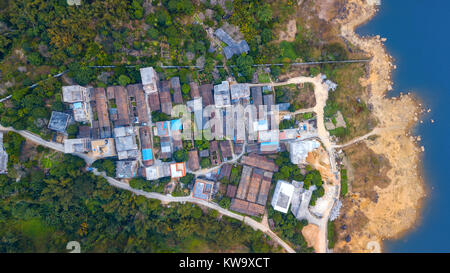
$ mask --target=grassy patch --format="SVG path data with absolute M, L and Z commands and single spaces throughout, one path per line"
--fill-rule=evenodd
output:
M 53 231 L 52 229 L 48 227 L 38 218 L 32 218 L 32 219 L 20 221 L 17 226 L 17 229 L 21 231 L 23 235 L 31 240 L 37 252 L 42 252 L 46 251 L 47 240 Z
M 344 197 L 348 192 L 348 183 L 347 170 L 345 169 L 341 169 L 340 173 L 341 177 L 341 196 Z
M 262 72 L 260 73 L 258 73 L 258 79 L 259 83 L 270 83 L 270 75 L 268 73 Z
M 367 133 L 371 131 L 376 126 L 377 121 L 370 111 L 369 107 L 364 100 L 367 96 L 365 88 L 361 86 L 359 79 L 364 76 L 365 73 L 363 64 L 348 64 L 344 65 L 338 66 L 329 73 L 331 76 L 331 80 L 335 81 L 338 85 L 337 91 L 331 92 L 325 108 L 325 116 L 332 119 L 339 109 L 345 118 L 347 124 L 347 128 L 340 128 L 330 131 L 330 134 L 338 136 L 342 142 L 344 142 Z
M 335 231 L 335 227 L 334 223 L 329 221 L 327 227 L 328 227 L 327 229 L 328 247 L 330 249 L 334 248 L 336 237 Z

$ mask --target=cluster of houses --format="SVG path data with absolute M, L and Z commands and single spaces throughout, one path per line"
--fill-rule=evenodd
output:
M 273 174 L 274 172 L 278 171 L 278 166 L 273 161 L 263 156 L 255 154 L 251 154 L 248 156 L 243 156 L 241 162 L 243 166 L 241 177 L 237 190 L 230 189 L 232 190 L 227 191 L 228 197 L 232 198 L 231 201 L 230 209 L 242 213 L 254 216 L 259 216 L 264 214 L 266 202 L 267 202 L 269 192 Z
M 66 153 L 87 153 L 95 159 L 110 157 L 117 157 L 116 168 L 116 178 L 132 178 L 138 175 L 139 161 L 145 166 L 153 163 L 152 139 L 149 126 L 150 116 L 142 84 L 125 86 L 113 86 L 105 88 L 94 88 L 75 85 L 75 86 L 63 86 L 63 102 L 68 103 L 73 113 L 73 119 L 83 124 L 79 128 L 77 138 L 64 140 L 64 148 Z M 52 116 L 59 116 L 64 113 L 53 112 Z M 52 121 L 48 127 L 52 129 Z
M 189 84 L 191 100 L 184 102 L 179 77 L 174 77 L 168 80 L 160 80 L 155 70 L 151 67 L 140 69 L 142 84 L 101 88 L 84 87 L 76 85 L 63 87 L 63 101 L 71 106 L 69 113 L 53 112 L 48 128 L 64 134 L 68 124 L 74 121 L 82 123 L 75 138 L 65 138 L 64 143 L 65 152 L 75 154 L 86 153 L 94 159 L 117 157 L 116 166 L 116 178 L 128 179 L 138 176 L 144 177 L 148 180 L 155 180 L 165 177 L 176 179 L 183 177 L 188 172 L 194 172 L 201 169 L 201 159 L 208 158 L 211 166 L 222 166 L 196 179 L 192 189 L 192 197 L 209 201 L 217 191 L 217 181 L 230 176 L 232 166 L 226 162 L 238 155 L 243 155 L 240 163 L 243 167 L 239 186 L 229 185 L 225 193 L 231 200 L 231 210 L 254 216 L 263 215 L 270 188 L 273 174 L 279 167 L 264 155 L 287 151 L 291 152 L 291 161 L 296 164 L 303 163 L 308 152 L 319 147 L 319 141 L 303 139 L 314 133 L 315 128 L 312 123 L 304 122 L 294 129 L 278 130 L 277 119 L 270 118 L 276 106 L 284 109 L 287 105 L 275 105 L 273 92 L 270 86 L 251 86 L 247 84 L 224 81 L 217 85 L 209 84 L 198 85 L 195 81 Z M 255 121 L 243 127 L 247 134 L 251 128 L 258 138 L 211 140 L 208 149 L 196 148 L 192 145 L 186 162 L 173 162 L 173 153 L 183 148 L 182 134 L 184 125 L 180 118 L 152 122 L 152 112 L 160 112 L 170 116 L 172 112 L 172 106 L 183 103 L 192 114 L 194 127 L 199 131 L 205 129 L 206 119 L 204 113 L 205 107 L 212 107 L 216 110 L 212 115 L 227 115 L 229 107 L 237 105 L 245 106 L 250 105 L 256 106 Z M 213 136 L 218 135 L 217 124 L 210 129 Z M 233 125 L 236 131 L 240 127 Z

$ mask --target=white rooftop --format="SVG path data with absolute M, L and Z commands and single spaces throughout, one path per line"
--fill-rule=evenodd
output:
M 170 169 L 171 177 L 174 178 L 179 178 L 185 176 L 186 173 L 185 172 L 186 169 L 185 162 L 182 162 L 178 163 L 174 163 L 170 164 Z
M 290 142 L 289 148 L 291 163 L 296 164 L 304 163 L 309 152 L 310 152 L 320 147 L 320 143 L 316 140 L 298 140 L 300 141 L 296 141 Z
M 141 78 L 143 87 L 145 92 L 147 93 L 151 93 L 159 91 L 158 90 L 158 77 L 156 71 L 152 68 L 154 67 L 148 67 L 144 68 L 141 68 L 140 71 Z
M 85 101 L 89 94 L 87 93 L 88 89 L 88 88 L 78 85 L 73 85 L 69 86 L 64 86 L 62 87 L 63 95 L 63 102 L 72 103 Z
M 242 83 L 238 83 L 240 84 L 236 84 L 230 85 L 231 100 L 237 100 L 237 99 L 250 97 L 250 89 L 248 85 L 249 84 Z
M 140 71 L 142 83 L 144 85 L 152 84 L 155 83 L 154 81 L 156 73 L 153 67 L 148 67 L 144 68 L 141 68 Z
M 274 209 L 281 212 L 286 213 L 288 212 L 290 203 L 291 203 L 293 194 L 294 192 L 294 185 L 285 181 L 281 180 L 280 179 L 277 183 L 276 188 L 275 188 L 271 203 Z
M 155 165 L 145 168 L 145 175 L 147 180 L 156 180 L 163 177 L 167 177 L 170 176 L 170 168 L 168 163 L 163 163 L 159 165 Z

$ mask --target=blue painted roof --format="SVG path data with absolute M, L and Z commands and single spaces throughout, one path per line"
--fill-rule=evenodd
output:
M 178 120 L 171 120 L 170 122 L 171 130 L 174 131 L 178 130 L 182 130 L 182 124 L 180 119 L 176 119 Z
M 78 109 L 82 108 L 82 103 L 81 102 L 77 102 L 73 104 L 73 107 L 74 109 Z
M 279 142 L 265 142 L 261 143 L 261 146 L 264 146 L 277 145 L 278 147 L 279 143 Z
M 142 152 L 143 159 L 144 161 L 149 160 L 153 160 L 153 154 L 152 149 L 148 148 L 150 149 L 143 149 Z

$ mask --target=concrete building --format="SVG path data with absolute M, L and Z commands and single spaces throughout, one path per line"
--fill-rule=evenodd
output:
M 231 101 L 233 104 L 237 102 L 241 99 L 249 98 L 250 96 L 250 89 L 248 85 L 249 84 L 237 83 L 239 84 L 234 84 L 230 85 L 230 91 Z
M 167 159 L 172 157 L 172 146 L 170 137 L 161 137 L 160 140 L 161 151 L 160 152 L 160 158 L 163 159 Z
M 298 130 L 296 129 L 286 129 L 279 132 L 279 140 L 281 141 L 285 141 L 294 140 L 298 138 L 299 136 Z
M 75 139 L 65 139 L 64 142 L 64 152 L 67 153 L 86 153 L 90 151 L 91 149 L 91 140 L 88 138 L 79 138 Z
M 167 137 L 171 136 L 170 121 L 159 121 L 161 122 L 156 122 L 156 135 L 159 137 Z
M 174 163 L 170 164 L 170 169 L 171 177 L 174 178 L 180 178 L 185 176 L 186 174 L 186 166 L 185 162 L 180 162 L 178 163 Z
M 202 179 L 196 179 L 193 190 L 193 197 L 199 199 L 206 200 L 204 201 L 209 201 L 213 198 L 212 197 L 214 186 L 214 182 Z
M 116 161 L 116 178 L 127 179 L 135 177 L 136 177 L 137 173 L 138 165 L 137 161 Z
M 81 5 L 81 0 L 67 0 L 67 4 L 70 6 L 77 6 Z
M 70 86 L 62 86 L 63 96 L 63 102 L 70 103 L 73 110 L 74 120 L 80 122 L 90 122 L 92 115 L 92 111 L 90 106 L 91 94 L 91 88 L 81 86 L 77 85 Z
M 84 101 L 89 102 L 90 100 L 90 88 L 81 86 L 79 85 L 72 85 L 70 86 L 63 86 L 62 88 L 63 98 L 63 102 L 68 103 L 82 102 Z
M 131 158 L 138 158 L 138 147 L 136 141 L 136 137 L 133 126 L 129 126 L 127 127 L 118 127 L 114 128 L 114 133 L 116 150 L 118 155 L 118 159 L 121 160 Z
M 159 161 L 159 162 L 152 166 L 148 167 L 145 168 L 143 174 L 147 180 L 155 180 L 159 179 L 163 177 L 167 177 L 171 176 L 170 169 L 170 165 L 167 163 L 163 163 Z
M 106 139 L 92 140 L 91 143 L 91 150 L 93 157 L 100 158 L 108 157 L 112 157 L 117 155 L 116 152 L 113 138 L 108 138 Z
M 289 150 L 291 162 L 294 164 L 298 164 L 305 163 L 306 158 L 308 154 L 308 153 L 320 147 L 320 143 L 318 141 L 314 140 L 296 140 L 298 141 L 293 141 L 289 143 Z
M 222 83 L 214 86 L 214 103 L 216 107 L 224 107 L 229 106 L 231 105 L 230 94 L 230 89 L 228 81 L 222 81 Z
M 140 69 L 140 73 L 142 81 L 143 88 L 145 92 L 146 93 L 150 94 L 151 93 L 158 92 L 158 85 L 159 79 L 157 74 L 153 67 L 145 67 L 147 68 L 142 68 Z
M 272 142 L 278 142 L 279 140 L 279 131 L 277 130 L 269 130 L 265 131 L 259 131 L 258 134 L 258 141 L 259 143 Z
M 199 152 L 199 156 L 202 158 L 210 157 L 209 156 L 209 150 L 205 149 L 207 150 L 202 150 Z
M 271 154 L 276 153 L 280 151 L 280 144 L 278 141 L 275 141 L 271 142 L 266 142 L 260 143 L 260 153 L 263 154 Z
M 49 122 L 48 127 L 50 129 L 61 133 L 65 133 L 65 131 L 70 120 L 70 116 L 68 114 L 60 112 L 52 111 L 51 117 Z
M 285 181 L 279 180 L 274 191 L 271 204 L 275 210 L 285 213 L 287 213 L 289 209 L 289 206 L 291 202 L 294 191 L 294 187 L 292 184 Z
M 261 119 L 263 120 L 258 120 L 253 122 L 253 128 L 254 132 L 267 131 L 269 130 L 268 123 L 269 122 L 265 119 Z

